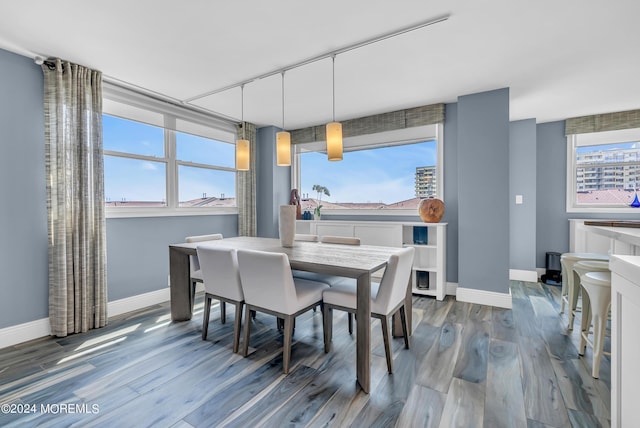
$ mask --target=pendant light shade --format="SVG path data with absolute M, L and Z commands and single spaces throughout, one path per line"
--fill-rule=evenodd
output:
M 291 137 L 289 132 L 285 131 L 284 113 L 285 111 L 285 95 L 284 78 L 285 72 L 282 71 L 282 119 L 282 131 L 276 134 L 276 150 L 277 166 L 291 166 Z
M 326 125 L 327 156 L 329 161 L 339 161 L 343 159 L 342 125 L 338 122 L 331 122 Z
M 249 141 L 245 139 L 239 139 L 236 143 L 236 169 L 240 171 L 245 171 L 249 170 L 250 160 L 250 148 Z M 243 128 L 245 125 L 243 122 Z
M 332 89 L 333 111 L 333 122 L 326 124 L 327 155 L 329 161 L 339 161 L 343 159 L 343 148 L 342 127 L 341 123 L 335 121 L 335 54 L 332 57 Z
M 277 165 L 280 166 L 291 166 L 291 141 L 289 132 L 284 131 L 276 133 L 276 143 Z
M 249 141 L 245 139 L 245 130 L 246 124 L 244 121 L 243 113 L 244 111 L 243 107 L 244 103 L 244 85 L 241 85 L 241 113 L 242 139 L 238 139 L 236 143 L 236 169 L 240 171 L 245 171 L 249 170 L 250 160 L 250 146 Z

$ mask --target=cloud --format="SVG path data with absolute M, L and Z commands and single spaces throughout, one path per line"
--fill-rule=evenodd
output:
M 150 162 L 143 162 L 142 165 L 142 169 L 145 170 L 155 171 L 159 168 L 154 163 Z

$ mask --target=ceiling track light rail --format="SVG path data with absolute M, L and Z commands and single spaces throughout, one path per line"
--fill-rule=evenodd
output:
M 185 99 L 181 102 L 187 103 L 235 88 L 262 79 L 313 63 L 325 59 L 334 57 L 340 54 L 376 43 L 429 26 L 448 20 L 451 15 L 447 14 L 422 22 L 387 33 L 359 42 L 352 44 L 330 52 L 315 56 L 279 69 L 275 70 L 217 89 Z

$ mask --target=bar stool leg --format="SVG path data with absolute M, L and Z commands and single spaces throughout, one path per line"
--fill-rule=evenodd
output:
M 574 321 L 577 304 L 579 289 L 580 279 L 577 273 L 571 267 L 571 271 L 568 275 L 569 280 L 568 285 L 568 329 L 573 330 Z
M 561 295 L 561 307 L 560 314 L 564 313 L 565 307 L 565 300 L 568 293 L 568 283 L 567 285 L 568 280 L 566 272 L 566 269 L 564 260 L 561 260 L 561 276 L 562 280 Z
M 609 309 L 610 303 L 603 299 L 602 299 L 597 302 L 593 303 L 592 312 L 593 313 L 592 318 L 594 334 L 593 346 L 594 350 L 593 358 L 592 377 L 597 378 L 599 377 L 600 362 L 603 354 L 605 331 L 607 318 L 607 314 Z
M 580 342 L 578 351 L 579 355 L 583 356 L 586 351 L 587 342 L 586 337 L 588 336 L 591 325 L 591 312 L 590 299 L 588 293 L 582 288 L 582 310 L 581 329 Z

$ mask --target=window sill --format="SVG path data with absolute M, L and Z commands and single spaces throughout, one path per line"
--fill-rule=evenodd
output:
M 416 209 L 324 209 L 322 211 L 322 215 L 331 216 L 335 215 L 346 216 L 409 216 L 419 217 Z
M 568 207 L 566 211 L 568 213 L 590 213 L 597 214 L 601 213 L 612 214 L 640 214 L 640 208 L 624 207 Z
M 119 208 L 105 208 L 105 216 L 107 219 L 114 218 L 131 218 L 154 217 L 167 217 L 190 216 L 232 215 L 237 215 L 238 211 L 237 207 L 214 208 L 154 208 L 135 207 L 125 208 L 117 207 Z

